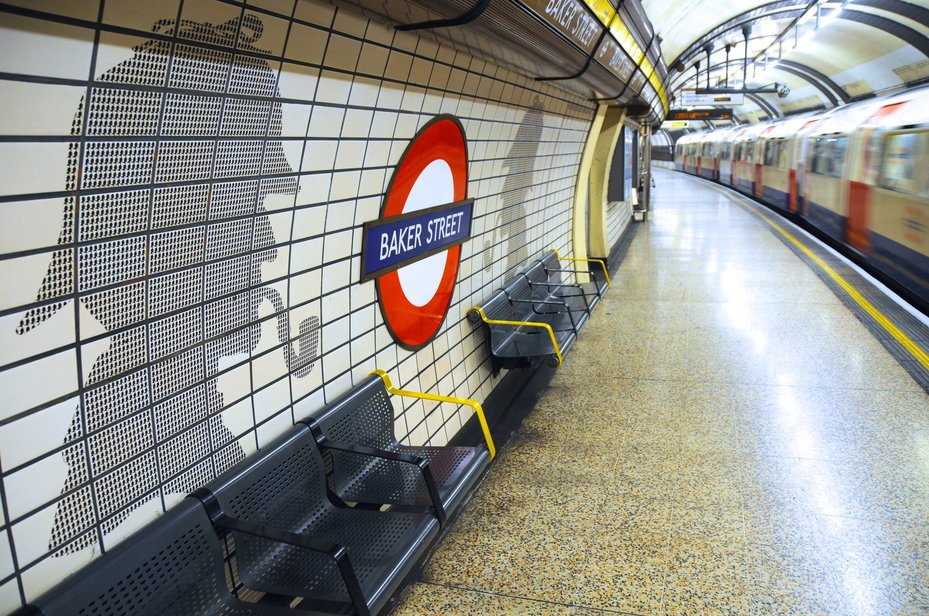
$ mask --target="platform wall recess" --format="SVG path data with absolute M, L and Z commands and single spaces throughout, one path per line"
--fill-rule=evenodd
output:
M 6 613 L 55 584 L 183 497 L 380 367 L 404 387 L 483 400 L 494 387 L 482 333 L 464 317 L 527 258 L 549 247 L 572 253 L 570 224 L 577 169 L 593 111 L 587 102 L 456 50 L 362 17 L 351 10 L 307 0 L 125 2 L 24 0 L 0 6 L 0 417 L 0 499 L 0 612 Z M 470 162 L 468 196 L 476 199 L 473 238 L 464 244 L 458 282 L 449 313 L 436 339 L 415 354 L 397 347 L 382 322 L 373 282 L 358 283 L 362 224 L 377 217 L 393 167 L 420 126 L 442 113 L 456 115 L 466 129 Z M 468 420 L 469 411 L 444 408 L 425 419 L 430 407 L 399 405 L 397 431 L 412 443 L 445 443 Z

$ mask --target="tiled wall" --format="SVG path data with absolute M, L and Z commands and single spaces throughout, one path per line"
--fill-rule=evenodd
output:
M 577 166 L 593 113 L 589 103 L 466 54 L 361 17 L 352 10 L 308 0 L 260 0 L 247 4 L 217 0 L 24 0 L 0 6 L 0 435 L 2 517 L 0 531 L 0 613 L 41 592 L 306 415 L 343 392 L 377 366 L 405 387 L 484 400 L 494 385 L 481 332 L 465 319 L 466 309 L 492 292 L 525 259 L 551 246 L 571 254 L 571 212 Z M 476 198 L 473 238 L 464 245 L 458 284 L 446 322 L 434 342 L 415 354 L 396 347 L 382 321 L 373 282 L 358 283 L 361 224 L 377 217 L 393 167 L 417 130 L 440 112 L 457 115 L 466 129 L 470 161 L 469 196 Z M 415 442 L 445 443 L 470 415 L 452 408 L 423 417 L 428 409 L 414 405 L 399 409 L 398 432 Z

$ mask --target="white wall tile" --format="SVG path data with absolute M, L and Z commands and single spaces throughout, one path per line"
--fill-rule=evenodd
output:
M 13 368 L 0 372 L 0 391 L 4 392 L 5 403 L 0 411 L 0 419 L 7 418 L 40 405 L 47 401 L 70 395 L 77 391 L 76 356 L 72 350 L 59 353 Z
M 11 81 L 4 83 L 0 93 L 0 135 L 21 135 L 68 136 L 72 134 L 72 123 L 81 100 L 86 92 L 86 87 Z
M 321 64 L 326 51 L 326 43 L 329 39 L 329 33 L 321 29 L 296 23 L 291 27 L 290 36 L 287 40 L 287 47 L 283 56 L 288 59 L 313 64 Z
M 0 449 L 3 453 L 3 464 L 6 469 L 12 469 L 40 457 L 62 445 L 79 404 L 79 398 L 76 396 L 7 424 L 0 427 Z
M 257 428 L 257 439 L 259 448 L 267 446 L 293 427 L 293 420 L 289 411 L 285 411 L 277 414 L 266 423 Z
M 17 142 L 19 143 L 0 143 L 0 195 L 19 195 L 63 191 L 68 188 L 65 171 L 68 158 L 69 144 L 60 143 Z
M 289 407 L 291 403 L 290 396 L 290 384 L 288 379 L 282 379 L 254 394 L 254 404 L 256 420 L 259 424 L 278 414 L 283 410 Z M 261 385 L 256 384 L 256 388 L 261 387 Z
M 314 100 L 319 80 L 319 68 L 284 62 L 279 75 L 278 87 L 282 97 L 310 102 Z M 295 25 L 295 29 L 299 26 Z
M 17 580 L 13 579 L 0 587 L 0 611 L 7 613 L 11 613 L 21 606 L 21 602 Z
M 347 103 L 352 85 L 352 79 L 351 75 L 334 71 L 323 70 L 320 77 L 320 81 L 317 93 L 317 101 L 343 105 Z
M 13 73 L 84 80 L 88 79 L 93 48 L 93 30 L 44 20 L 14 15 L 6 13 L 0 26 L 0 71 Z

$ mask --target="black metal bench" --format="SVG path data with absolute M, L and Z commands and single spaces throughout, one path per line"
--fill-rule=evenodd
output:
M 222 544 L 202 503 L 195 498 L 187 497 L 155 522 L 108 551 L 85 568 L 27 606 L 15 612 L 16 616 L 36 615 L 55 616 L 193 616 L 212 615 L 245 616 L 253 615 L 284 616 L 295 612 L 284 607 L 243 602 L 234 596 L 227 585 Z M 291 543 L 294 549 L 302 549 L 305 542 L 301 537 L 272 532 L 265 541 Z M 263 532 L 267 529 L 248 528 L 242 532 Z
M 380 612 L 438 535 L 439 523 L 435 516 L 425 513 L 368 510 L 339 506 L 327 488 L 324 460 L 314 438 L 307 426 L 299 424 L 282 438 L 232 468 L 195 494 L 206 505 L 214 524 L 232 533 L 235 540 L 236 567 L 243 584 L 249 588 L 276 596 L 305 598 L 312 608 L 343 612 L 347 610 L 364 615 Z M 306 545 L 269 541 L 260 535 L 300 537 Z
M 398 510 L 432 509 L 442 523 L 457 510 L 476 485 L 484 469 L 495 454 L 493 442 L 480 405 L 474 401 L 396 389 L 384 371 L 376 371 L 358 386 L 304 422 L 310 427 L 318 443 L 331 457 L 330 489 L 340 498 L 359 507 L 378 508 L 388 503 Z M 436 402 L 472 406 L 483 430 L 486 446 L 410 446 L 399 443 L 394 430 L 395 416 L 390 394 Z
M 602 278 L 588 271 L 563 268 L 558 251 L 551 251 L 524 272 L 519 274 L 481 306 L 473 306 L 467 315 L 474 322 L 482 321 L 488 326 L 490 347 L 495 369 L 528 366 L 537 358 L 545 358 L 555 367 L 562 365 L 564 356 L 573 344 L 580 330 L 610 284 L 605 262 L 594 259 L 564 259 L 571 262 L 580 261 L 599 265 L 602 270 Z M 563 274 L 591 276 L 591 281 L 569 283 L 564 281 Z
M 532 286 L 552 293 L 572 306 L 572 299 L 583 298 L 588 315 L 593 310 L 605 293 L 611 283 L 605 262 L 600 259 L 566 259 L 561 257 L 557 251 L 553 250 L 548 252 L 537 264 L 540 268 L 534 266 L 526 272 Z M 584 262 L 597 267 L 592 267 L 586 270 L 564 268 L 562 261 L 575 262 Z M 583 282 L 576 282 L 578 274 L 590 276 L 591 280 Z M 565 273 L 576 280 L 572 283 L 568 283 L 565 279 Z M 581 309 L 576 300 L 573 305 L 574 309 Z

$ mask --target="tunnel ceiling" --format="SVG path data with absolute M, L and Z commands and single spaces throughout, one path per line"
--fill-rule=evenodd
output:
M 838 1 L 782 0 L 762 2 L 755 0 L 642 0 L 644 9 L 660 38 L 663 57 L 669 67 L 668 92 L 678 109 L 682 106 L 680 95 L 683 89 L 731 87 L 760 88 L 774 83 L 788 86 L 789 94 L 783 98 L 774 93 L 746 96 L 744 104 L 734 108 L 737 121 L 750 122 L 817 109 L 823 109 L 929 82 L 929 0 L 856 0 Z M 747 80 L 742 75 L 746 31 L 748 59 Z

